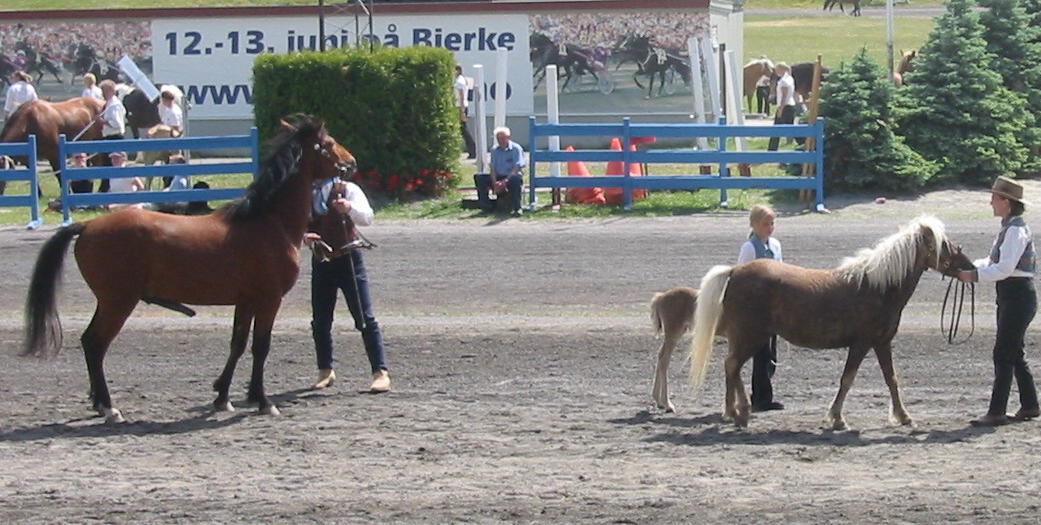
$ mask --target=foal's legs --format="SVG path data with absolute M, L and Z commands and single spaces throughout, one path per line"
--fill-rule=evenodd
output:
M 866 346 L 851 346 L 848 350 L 848 356 L 840 382 L 840 386 L 837 394 L 830 407 L 828 416 L 829 422 L 834 430 L 846 430 L 848 427 L 842 415 L 842 410 L 845 398 L 853 383 L 857 372 L 862 361 L 870 347 Z
M 875 347 L 875 352 L 885 380 L 890 391 L 891 399 L 891 410 L 890 417 L 891 421 L 896 422 L 902 425 L 911 425 L 913 422 L 902 402 L 899 391 L 898 381 L 893 364 L 891 343 L 888 342 Z
M 213 386 L 218 395 L 214 402 L 215 409 L 219 411 L 235 411 L 229 399 L 229 390 L 232 377 L 238 361 L 244 352 L 245 347 L 253 317 L 253 310 L 251 306 L 245 305 L 237 305 L 235 309 L 232 336 L 230 344 L 230 352 L 225 367 Z
M 113 407 L 103 368 L 104 357 L 110 344 L 118 333 L 136 305 L 136 300 L 99 300 L 93 318 L 81 338 L 81 342 L 88 371 L 93 407 L 110 423 L 121 423 L 125 421 L 119 410 Z
M 264 368 L 266 359 L 270 349 L 271 334 L 275 318 L 280 305 L 280 298 L 276 298 L 273 302 L 258 309 L 254 321 L 252 349 L 253 360 L 252 373 L 247 398 L 251 402 L 258 402 L 260 414 L 279 415 L 279 411 L 266 396 L 263 384 Z
M 668 381 L 668 368 L 670 363 L 671 357 L 676 345 L 683 334 L 682 327 L 666 326 L 664 329 L 664 339 L 659 350 L 652 391 L 652 395 L 656 403 L 657 409 L 663 409 L 667 412 L 675 412 L 675 409 L 669 398 Z

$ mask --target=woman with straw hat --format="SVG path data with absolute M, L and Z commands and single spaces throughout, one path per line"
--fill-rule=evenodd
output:
M 1035 254 L 1030 230 L 1022 217 L 1027 202 L 1023 198 L 1023 185 L 1005 177 L 997 177 L 991 189 L 991 205 L 994 216 L 1001 217 L 1001 227 L 989 257 L 975 261 L 976 270 L 961 271 L 958 277 L 963 282 L 996 282 L 997 306 L 997 332 L 993 353 L 994 371 L 995 375 L 988 412 L 980 418 L 970 421 L 975 426 L 997 426 L 1013 421 L 1033 419 L 1041 415 L 1034 380 L 1024 356 L 1024 340 L 1026 331 L 1036 312 L 1037 300 L 1033 279 L 1035 272 Z M 1017 383 L 1020 399 L 1020 409 L 1013 415 L 1005 415 L 1013 377 Z

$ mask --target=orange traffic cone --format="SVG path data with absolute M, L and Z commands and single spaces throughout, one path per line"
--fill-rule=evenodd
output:
M 641 163 L 632 163 L 630 166 L 630 175 L 635 177 L 644 175 Z M 632 195 L 634 201 L 641 200 L 647 197 L 649 190 L 639 189 L 637 190 L 633 190 Z M 637 151 L 637 146 L 633 143 L 630 147 L 630 151 Z
M 624 196 L 621 188 L 604 188 L 604 196 L 608 204 L 623 204 Z M 624 163 L 619 161 L 612 161 L 607 164 L 605 175 L 609 176 L 622 176 L 624 169 Z M 629 172 L 631 176 L 643 176 L 642 167 L 637 163 L 631 163 Z M 633 190 L 633 197 L 634 201 L 646 198 L 647 194 L 647 190 Z M 611 150 L 616 151 L 622 151 L 621 143 L 618 138 L 613 138 L 611 142 Z M 636 150 L 635 145 L 629 145 L 632 151 Z
M 605 203 L 603 189 L 596 187 L 588 188 L 585 187 L 581 188 L 569 188 L 566 193 L 566 201 L 570 203 L 579 204 L 596 204 L 601 205 Z M 568 161 L 568 175 L 576 177 L 591 177 L 583 161 Z M 575 151 L 572 146 L 568 146 L 564 151 Z

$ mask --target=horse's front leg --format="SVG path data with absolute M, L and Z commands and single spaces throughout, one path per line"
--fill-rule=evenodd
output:
M 257 402 L 259 413 L 267 415 L 279 415 L 279 411 L 266 396 L 263 382 L 265 362 L 270 349 L 271 335 L 274 321 L 280 305 L 280 297 L 271 304 L 267 305 L 257 311 L 254 323 L 252 349 L 253 361 L 252 374 L 247 397 L 250 402 Z
M 890 420 L 898 423 L 902 425 L 912 425 L 913 422 L 902 402 L 899 391 L 899 385 L 892 359 L 892 352 L 891 341 L 875 347 L 875 352 L 885 380 L 890 392 L 891 398 L 891 405 Z
M 866 354 L 869 347 L 865 346 L 851 346 L 848 351 L 847 359 L 840 382 L 840 386 L 835 398 L 830 407 L 828 417 L 829 423 L 834 430 L 846 430 L 848 427 L 842 415 L 842 410 L 845 398 L 853 383 L 857 372 L 862 361 Z
M 250 326 L 253 320 L 254 314 L 252 306 L 246 305 L 237 305 L 235 309 L 232 335 L 229 356 L 222 372 L 213 384 L 213 388 L 218 394 L 214 402 L 215 409 L 219 411 L 234 411 L 234 408 L 230 402 L 229 395 L 230 384 L 238 361 L 244 352 Z

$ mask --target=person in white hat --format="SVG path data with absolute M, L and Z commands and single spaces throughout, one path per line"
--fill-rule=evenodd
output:
M 110 186 L 109 191 L 113 193 L 127 193 L 139 191 L 144 189 L 144 185 L 139 177 L 120 177 L 110 179 Z M 112 167 L 117 168 L 125 167 L 127 159 L 126 153 L 121 151 L 115 151 L 109 154 Z M 128 204 L 124 203 L 114 203 L 108 205 L 108 209 L 112 210 L 129 207 L 144 207 L 141 203 Z
M 1029 420 L 1041 416 L 1035 383 L 1024 354 L 1025 333 L 1037 310 L 1037 298 L 1033 281 L 1036 269 L 1036 257 L 1031 233 L 1022 216 L 1028 203 L 1023 198 L 1023 185 L 1006 177 L 997 177 L 991 189 L 991 205 L 994 216 L 1001 217 L 1001 227 L 989 256 L 974 262 L 977 269 L 959 272 L 958 279 L 964 282 L 995 282 L 997 298 L 997 334 L 993 350 L 994 378 L 989 408 L 985 415 L 970 422 L 975 426 L 994 426 L 1007 424 L 1011 421 Z M 1005 414 L 1013 377 L 1019 387 L 1020 409 L 1012 416 Z

